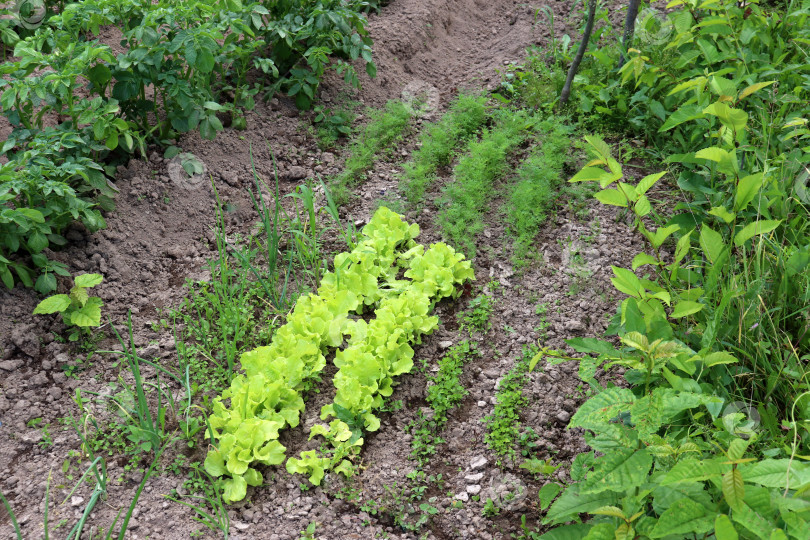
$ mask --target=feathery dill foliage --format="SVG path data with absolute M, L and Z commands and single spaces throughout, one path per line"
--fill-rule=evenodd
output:
M 487 120 L 486 96 L 460 95 L 452 104 L 449 111 L 437 122 L 426 127 L 420 137 L 421 147 L 413 153 L 412 160 L 405 164 L 405 170 L 402 187 L 407 199 L 412 205 L 421 201 L 428 186 L 435 180 L 437 169 L 450 163 L 455 150 L 479 129 Z
M 573 129 L 563 124 L 558 119 L 553 117 L 540 123 L 537 127 L 541 134 L 541 143 L 533 149 L 527 159 L 521 164 L 506 207 L 506 217 L 510 234 L 514 239 L 514 259 L 518 262 L 524 261 L 531 251 L 532 243 L 546 219 L 548 210 L 552 201 L 558 193 L 562 183 L 561 174 L 571 142 L 569 135 Z
M 338 205 L 346 204 L 351 197 L 350 189 L 361 183 L 365 173 L 371 168 L 377 155 L 390 148 L 402 139 L 410 124 L 411 112 L 403 103 L 396 101 L 389 101 L 383 110 L 371 110 L 367 113 L 370 119 L 368 123 L 357 135 L 353 140 L 349 149 L 349 156 L 346 160 L 343 172 L 333 180 L 331 188 L 333 197 Z
M 426 399 L 433 412 L 432 416 L 426 416 L 422 411 L 418 412 L 417 418 L 408 426 L 413 436 L 411 456 L 423 465 L 429 462 L 430 457 L 436 453 L 438 445 L 445 441 L 439 436 L 448 421 L 448 413 L 457 407 L 469 393 L 460 380 L 464 365 L 475 356 L 480 354 L 475 345 L 467 340 L 463 340 L 449 350 L 445 356 L 438 363 L 439 370 L 436 374 L 428 378 L 428 383 Z
M 462 249 L 467 256 L 473 257 L 476 251 L 475 236 L 483 230 L 483 215 L 491 201 L 494 182 L 506 172 L 510 153 L 525 140 L 537 120 L 524 111 L 513 111 L 503 109 L 494 114 L 495 124 L 493 128 L 483 130 L 480 140 L 472 141 L 454 169 L 454 182 L 447 187 L 440 201 L 442 208 L 438 220 L 446 238 L 453 244 Z

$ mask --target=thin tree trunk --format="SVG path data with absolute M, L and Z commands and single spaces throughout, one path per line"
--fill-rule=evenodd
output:
M 635 21 L 637 17 L 641 0 L 629 0 L 627 15 L 625 22 L 624 32 L 622 46 L 622 52 L 620 56 L 618 67 L 621 68 L 625 61 L 625 54 L 632 40 L 634 33 Z
M 593 30 L 597 0 L 590 0 L 587 20 L 584 32 L 580 45 L 571 65 L 568 72 L 566 81 L 560 96 L 560 106 L 564 106 L 567 102 L 570 95 L 572 82 L 587 49 L 590 38 Z

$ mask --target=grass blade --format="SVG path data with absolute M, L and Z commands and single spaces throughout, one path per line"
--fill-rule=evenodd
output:
M 23 540 L 20 528 L 15 515 L 11 508 L 10 504 L 5 497 L 1 491 L 0 494 L 0 500 L 3 504 L 7 512 L 11 519 L 12 525 L 17 536 L 18 540 Z

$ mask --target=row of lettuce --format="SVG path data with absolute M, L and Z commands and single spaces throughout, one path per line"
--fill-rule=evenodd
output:
M 207 435 L 215 442 L 205 461 L 206 472 L 222 480 L 224 501 L 233 502 L 245 498 L 247 485 L 261 485 L 263 478 L 256 465 L 276 465 L 286 462 L 287 472 L 305 474 L 317 486 L 329 470 L 349 475 L 353 472 L 352 458 L 361 451 L 364 433 L 379 430 L 380 420 L 374 413 L 392 393 L 396 377 L 410 372 L 413 367 L 414 344 L 437 327 L 438 318 L 429 314 L 437 301 L 458 294 L 458 286 L 474 278 L 470 263 L 443 242 L 426 248 L 415 242 L 419 226 L 406 224 L 400 216 L 384 207 L 379 209 L 362 231 L 360 240 L 350 252 L 336 255 L 333 272 L 325 274 L 316 293 L 299 298 L 286 323 L 275 332 L 272 343 L 241 355 L 243 374 L 237 375 L 219 398 L 215 398 Z M 298 458 L 286 456 L 286 448 L 278 441 L 280 429 L 298 426 L 305 408 L 304 394 L 318 383 L 329 353 L 337 348 L 333 363 L 338 369 L 333 379 L 336 392 L 333 402 L 322 407 L 319 418 L 332 421 L 310 427 L 310 439 L 318 436 L 325 442 L 317 449 L 303 450 Z
M 253 108 L 257 95 L 271 96 L 280 90 L 294 97 L 299 108 L 310 108 L 326 70 L 338 70 L 349 84 L 360 85 L 353 61 L 361 60 L 372 77 L 375 73 L 365 13 L 379 4 L 357 0 L 201 1 L 86 0 L 57 7 L 46 4 L 42 25 L 11 24 L 14 18 L 3 19 L 1 39 L 14 52 L 0 67 L 0 105 L 13 130 L 0 151 L 7 158 L 0 169 L 0 279 L 9 289 L 18 281 L 45 294 L 56 288 L 55 274 L 67 275 L 67 267 L 48 258 L 46 249 L 65 245 L 64 229 L 77 220 L 92 232 L 105 226 L 101 211 L 112 209 L 116 188 L 110 181 L 116 166 L 134 153 L 145 157 L 148 145 L 166 146 L 183 134 L 194 131 L 211 140 L 227 125 L 245 128 L 244 111 Z M 120 39 L 120 49 L 109 44 Z
M 573 113 L 588 126 L 617 126 L 645 140 L 669 169 L 637 180 L 611 154 L 611 148 L 598 137 L 585 138 L 592 159 L 571 180 L 598 183 L 597 200 L 622 210 L 647 244 L 629 269 L 614 267 L 613 286 L 625 297 L 609 332 L 619 340 L 573 339 L 568 344 L 581 354 L 578 373 L 596 392 L 571 418 L 570 428 L 584 428 L 591 451 L 575 458 L 571 472 L 573 481 L 550 507 L 543 521 L 556 527 L 541 537 L 547 540 L 621 538 L 803 539 L 810 537 L 810 297 L 810 171 L 810 62 L 810 3 L 789 1 L 785 10 L 720 0 L 675 0 L 668 14 L 647 15 L 621 69 L 615 69 L 619 47 L 592 48 L 578 82 Z M 624 367 L 625 386 L 602 385 L 595 378 L 598 368 Z M 548 85 L 560 80 L 551 67 L 535 75 Z M 559 351 L 545 351 L 551 361 L 575 360 Z

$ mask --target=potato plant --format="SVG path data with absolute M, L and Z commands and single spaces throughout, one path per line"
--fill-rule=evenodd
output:
M 280 90 L 293 97 L 300 108 L 309 109 L 317 95 L 318 84 L 328 69 L 337 69 L 349 84 L 360 85 L 351 61 L 363 58 L 370 76 L 375 73 L 363 12 L 372 6 L 362 1 L 319 0 L 270 2 L 223 0 L 211 3 L 194 0 L 147 2 L 132 0 L 88 0 L 49 11 L 42 27 L 17 33 L 4 26 L 0 35 L 6 45 L 14 47 L 14 59 L 0 65 L 0 107 L 14 129 L 0 149 L 10 162 L 0 170 L 0 201 L 4 202 L 0 216 L 0 278 L 9 289 L 18 281 L 47 294 L 56 288 L 54 273 L 64 273 L 66 269 L 42 255 L 44 249 L 65 244 L 61 232 L 76 219 L 92 231 L 105 226 L 100 210 L 112 210 L 116 191 L 110 180 L 113 171 L 105 165 L 117 154 L 146 154 L 147 144 L 166 145 L 186 132 L 198 131 L 203 138 L 212 139 L 229 124 L 238 129 L 246 127 L 243 111 L 254 107 L 255 97 L 263 88 L 268 96 Z M 105 25 L 122 28 L 124 51 L 116 55 L 96 39 Z M 248 72 L 263 72 L 263 85 L 248 84 Z M 85 100 L 75 98 L 85 88 L 91 93 Z

